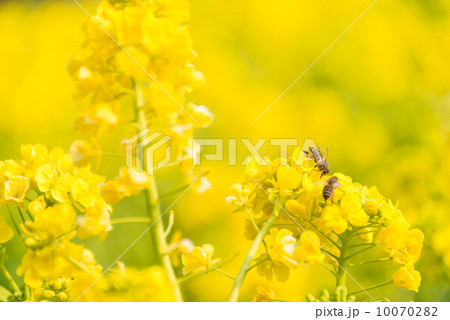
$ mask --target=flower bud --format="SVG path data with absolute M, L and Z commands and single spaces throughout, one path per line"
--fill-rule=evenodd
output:
M 55 297 L 55 292 L 51 290 L 46 290 L 43 292 L 43 296 L 47 299 L 51 299 Z
M 63 292 L 59 292 L 61 293 L 58 293 L 57 298 L 61 301 L 65 301 L 69 298 L 68 297 L 67 293 Z

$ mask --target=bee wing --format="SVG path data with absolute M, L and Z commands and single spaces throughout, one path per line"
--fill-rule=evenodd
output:
M 315 183 L 313 184 L 316 185 L 326 185 L 327 184 L 327 180 L 320 180 Z
M 321 148 L 320 145 L 317 145 L 317 148 L 321 156 L 323 157 L 323 153 Z

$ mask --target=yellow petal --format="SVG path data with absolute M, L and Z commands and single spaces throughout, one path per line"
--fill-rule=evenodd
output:
M 5 218 L 2 216 L 0 216 L 0 243 L 4 243 L 8 241 L 14 236 L 14 232 L 12 228 L 7 224 Z

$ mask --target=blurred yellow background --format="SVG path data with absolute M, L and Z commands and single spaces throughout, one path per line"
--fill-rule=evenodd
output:
M 190 96 L 195 103 L 206 105 L 216 115 L 212 127 L 195 132 L 198 138 L 248 138 L 254 142 L 260 138 L 296 138 L 300 142 L 310 137 L 323 146 L 328 146 L 331 171 L 346 173 L 364 185 L 376 185 L 381 193 L 399 204 L 406 218 L 425 232 L 424 250 L 417 266 L 422 275 L 422 285 L 417 295 L 392 286 L 374 290 L 376 296 L 387 296 L 396 301 L 450 301 L 450 244 L 445 240 L 450 231 L 450 147 L 450 4 L 447 0 L 380 1 L 325 54 L 255 125 L 251 125 L 268 106 L 370 5 L 371 1 L 262 1 L 245 0 L 224 2 L 191 0 L 191 31 L 197 56 L 196 65 L 206 76 L 206 85 Z M 71 127 L 75 114 L 72 98 L 73 86 L 65 68 L 69 56 L 77 52 L 83 40 L 82 25 L 88 18 L 73 1 L 0 1 L 0 33 L 3 37 L 0 64 L 0 159 L 19 158 L 19 146 L 28 142 L 68 148 L 76 136 Z M 223 270 L 235 275 L 250 244 L 244 237 L 244 220 L 240 213 L 234 214 L 224 201 L 232 184 L 240 179 L 244 170 L 242 166 L 229 167 L 225 162 L 205 163 L 213 188 L 202 195 L 189 193 L 175 206 L 176 226 L 197 244 L 210 243 L 216 247 L 216 256 L 226 260 L 236 253 L 241 253 Z M 318 289 L 334 282 L 324 269 L 305 266 L 297 270 L 287 284 L 271 283 L 278 297 L 285 300 L 303 301 L 306 293 L 316 294 Z M 103 266 L 109 266 L 147 226 L 143 225 L 119 225 L 100 243 L 95 240 L 84 241 Z M 188 301 L 224 301 L 233 283 L 228 278 L 212 273 L 191 281 L 182 288 Z M 147 234 L 122 259 L 127 265 L 142 267 L 153 262 L 150 238 Z M 120 202 L 115 208 L 114 217 L 143 215 L 143 200 L 134 198 Z M 380 268 L 372 267 L 360 272 L 355 269 L 355 278 L 365 287 L 385 280 L 393 272 L 380 274 Z M 157 174 L 162 194 L 182 184 L 182 176 L 174 180 L 174 172 L 164 168 Z M 9 256 L 6 266 L 15 270 L 25 249 L 16 238 L 7 244 Z M 112 158 L 99 172 L 111 179 L 126 159 Z M 254 271 L 246 280 L 242 297 L 247 300 L 259 278 Z M 92 14 L 99 1 L 79 1 Z M 275 156 L 277 148 L 265 146 L 260 153 Z M 111 152 L 117 152 L 119 146 L 109 142 Z M 239 150 L 239 160 L 245 157 L 244 150 Z

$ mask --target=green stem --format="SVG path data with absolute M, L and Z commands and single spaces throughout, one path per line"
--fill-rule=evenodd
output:
M 72 258 L 68 256 L 66 256 L 66 260 L 72 264 L 74 266 L 80 270 L 84 271 L 89 274 L 94 275 L 96 275 L 93 273 L 83 265 L 79 263 L 79 262 Z
M 151 222 L 151 220 L 147 217 L 126 217 L 124 218 L 119 218 L 113 219 L 109 222 L 113 225 L 118 224 L 139 223 L 150 224 Z
M 393 283 L 393 282 L 391 279 L 390 281 L 383 283 L 370 287 L 366 288 L 366 289 L 353 292 L 347 295 L 351 296 L 349 295 L 354 295 L 360 293 L 371 290 Z
M 238 300 L 241 287 L 248 271 L 255 256 L 258 250 L 266 235 L 275 222 L 278 217 L 283 205 L 284 205 L 285 198 L 280 198 L 274 205 L 273 213 L 264 225 L 260 230 L 256 236 L 254 240 L 234 281 L 233 286 L 228 299 L 229 302 L 235 302 Z
M 354 236 L 357 236 L 370 233 L 374 233 L 378 231 L 379 230 L 369 230 L 371 231 L 367 231 L 361 232 L 362 231 L 355 233 L 354 232 Z
M 373 246 L 373 243 L 358 243 L 360 244 L 350 245 L 349 248 L 352 248 L 364 246 Z
M 339 234 L 334 231 L 332 231 L 334 235 L 335 234 L 342 242 L 343 238 L 343 237 Z
M 219 269 L 217 269 L 213 270 L 229 278 L 234 280 L 235 278 L 229 274 Z
M 266 261 L 267 261 L 271 259 L 268 257 L 265 258 L 257 262 L 248 268 L 247 272 L 261 264 L 265 262 Z
M 376 229 L 385 227 L 381 225 L 368 225 L 368 226 L 353 228 L 352 232 L 356 235 L 356 233 L 367 228 L 373 229 L 371 230 L 364 231 L 367 233 L 374 232 L 378 231 Z
M 392 260 L 392 257 L 389 257 L 380 259 L 374 260 L 372 260 L 364 261 L 356 263 L 348 264 L 349 267 L 352 267 L 357 265 L 361 265 L 375 263 L 383 262 L 387 261 Z
M 27 301 L 31 299 L 31 290 L 29 286 L 25 284 L 24 287 L 24 297 L 26 301 L 27 299 Z
M 218 265 L 220 266 L 213 267 L 203 271 L 196 273 L 190 274 L 180 278 L 177 280 L 179 284 L 182 284 L 190 280 L 194 279 L 203 275 L 205 275 L 214 271 L 219 271 L 219 267 L 220 268 L 224 265 Z M 226 275 L 231 277 L 230 275 L 226 274 Z
M 324 264 L 321 265 L 327 270 L 328 270 L 336 279 L 337 275 L 335 271 Z
M 11 275 L 3 264 L 1 264 L 0 267 L 0 274 L 2 274 L 6 280 L 13 292 L 15 296 L 21 295 L 22 292 L 14 280 Z
M 160 199 L 166 197 L 179 193 L 189 188 L 190 185 L 185 185 L 185 186 L 178 188 L 168 192 L 168 193 L 161 195 L 160 194 Z
M 351 242 L 351 233 L 347 230 L 345 234 L 343 234 L 343 238 L 339 257 L 338 258 L 337 262 L 339 266 L 338 267 L 336 278 L 336 287 L 341 286 L 345 286 L 346 274 L 345 269 L 346 271 L 346 264 L 347 260 L 346 255 L 349 243 Z
M 207 269 L 203 271 L 196 273 L 187 275 L 183 277 L 177 279 L 178 283 L 181 284 L 185 282 L 200 276 L 210 273 L 210 272 L 218 270 L 220 268 L 221 268 L 233 260 L 237 255 L 237 254 L 227 261 L 220 264 L 214 267 L 210 267 Z M 228 276 L 231 277 L 230 275 L 226 274 Z M 225 276 L 225 273 L 221 272 L 224 274 Z
M 21 210 L 17 205 L 16 208 L 20 216 L 23 223 L 25 223 L 26 220 L 25 220 Z
M 340 246 L 334 241 L 318 228 L 311 222 L 313 221 L 306 220 L 307 222 L 311 224 L 311 226 L 312 226 L 328 240 L 337 248 L 340 249 Z
M 256 231 L 256 232 L 260 232 L 260 230 L 258 226 L 252 216 L 247 207 L 245 207 L 246 213 L 247 211 L 248 216 L 254 227 Z M 265 248 L 265 250 L 268 256 L 270 257 L 268 252 L 266 243 L 264 239 L 262 241 Z
M 34 217 L 32 215 L 29 211 L 28 209 L 24 212 L 26 212 L 28 216 L 31 221 L 34 221 Z
M 284 227 L 282 226 L 289 227 L 297 227 L 298 229 L 298 225 L 293 223 L 276 223 L 272 226 L 277 227 L 279 226 Z
M 372 244 L 372 245 L 358 251 L 352 254 L 345 258 L 347 259 L 347 260 L 361 253 L 371 249 L 376 245 L 374 244 Z
M 324 252 L 329 256 L 333 258 L 337 261 L 339 260 L 339 257 L 335 255 L 323 248 L 320 248 L 320 250 Z
M 150 176 L 150 185 L 146 192 L 146 198 L 147 212 L 150 220 L 154 224 L 150 231 L 155 249 L 165 271 L 169 283 L 171 287 L 174 298 L 177 302 L 182 302 L 183 300 L 181 292 L 174 270 L 170 257 L 164 253 L 168 247 L 166 239 L 163 219 L 161 219 L 161 211 L 158 191 L 155 176 Z M 134 103 L 136 115 L 136 124 L 138 132 L 139 132 L 147 128 L 147 121 L 144 113 L 142 109 L 143 101 L 142 93 L 138 84 L 134 83 L 135 96 Z M 143 155 L 141 155 L 141 159 L 143 159 Z
M 353 226 L 352 228 L 352 232 L 354 233 L 364 229 L 371 228 L 375 228 L 386 227 L 382 224 L 378 223 L 370 223 L 369 221 L 369 224 L 364 226 L 356 227 Z
M 150 220 L 154 222 L 154 226 L 150 229 L 156 250 L 163 267 L 164 268 L 169 282 L 171 286 L 174 297 L 177 302 L 182 302 L 183 300 L 182 296 L 170 257 L 170 256 L 163 253 L 166 252 L 168 245 L 166 240 L 163 220 L 161 218 L 161 211 L 158 199 L 158 194 L 155 176 L 150 176 L 150 187 L 146 191 L 147 207 Z
M 12 214 L 11 210 L 10 210 L 9 206 L 6 206 L 9 214 L 10 216 L 10 218 L 16 231 L 18 236 L 22 235 L 21 234 L 21 232 L 18 226 L 17 225 L 13 215 Z

